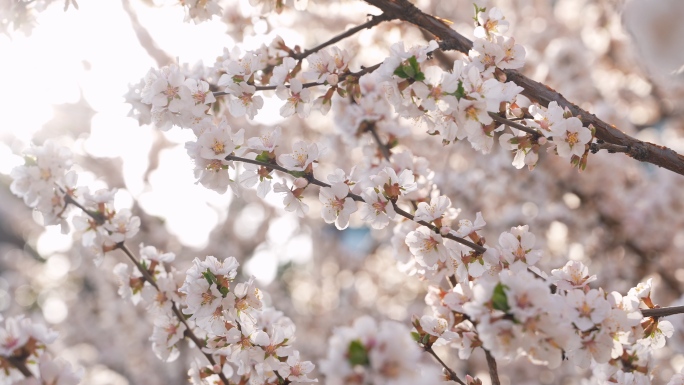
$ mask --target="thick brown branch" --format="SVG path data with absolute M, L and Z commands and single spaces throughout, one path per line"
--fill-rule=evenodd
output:
M 676 306 L 674 307 L 669 307 L 649 309 L 640 309 L 641 312 L 644 317 L 661 317 L 679 314 L 684 314 L 684 306 Z
M 528 78 L 515 70 L 505 70 L 506 78 L 524 88 L 522 94 L 547 107 L 550 102 L 555 101 L 562 107 L 567 107 L 573 115 L 578 116 L 586 126 L 593 125 L 596 129 L 596 137 L 610 144 L 624 146 L 629 148 L 627 155 L 637 160 L 654 164 L 684 176 L 684 157 L 669 148 L 646 142 L 641 141 L 628 135 L 567 100 L 559 93 L 547 86 Z M 444 50 L 457 50 L 466 54 L 474 46 L 471 41 L 454 30 L 447 24 L 438 18 L 423 12 L 407 0 L 365 0 L 366 2 L 379 8 L 389 17 L 409 22 L 428 31 L 440 41 L 440 47 Z

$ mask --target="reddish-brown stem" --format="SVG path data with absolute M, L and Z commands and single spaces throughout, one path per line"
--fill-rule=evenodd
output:
M 447 366 L 444 362 L 434 351 L 431 347 L 430 347 L 425 346 L 424 350 L 435 358 L 440 364 L 448 374 L 451 381 L 454 381 L 461 385 L 466 385 L 451 368 Z

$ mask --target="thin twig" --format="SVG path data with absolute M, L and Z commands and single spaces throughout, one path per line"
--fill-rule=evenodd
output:
M 449 374 L 450 380 L 454 381 L 460 384 L 461 385 L 466 385 L 451 368 L 447 366 L 444 362 L 434 351 L 431 347 L 425 346 L 424 350 L 435 358 L 442 366 L 447 372 Z
M 499 379 L 496 360 L 495 359 L 491 354 L 489 350 L 483 348 L 483 349 L 485 353 L 486 359 L 488 365 L 490 377 L 492 385 L 499 385 L 501 384 Z
M 371 19 L 367 22 L 356 27 L 350 29 L 313 48 L 306 50 L 302 53 L 290 55 L 297 60 L 301 60 L 319 51 L 324 48 L 353 35 L 354 34 L 362 30 L 371 28 L 381 23 L 381 22 L 391 20 L 391 18 L 383 14 L 381 15 L 371 15 Z
M 535 137 L 539 137 L 543 135 L 542 134 L 530 128 L 503 117 L 498 114 L 492 112 L 488 112 L 489 116 L 495 121 L 508 126 L 512 127 L 530 134 Z
M 340 81 L 344 80 L 350 77 L 357 79 L 366 74 L 375 71 L 383 63 L 379 63 L 370 67 L 366 67 L 356 72 L 352 72 L 348 71 L 341 74 L 340 77 Z M 255 86 L 256 91 L 263 91 L 276 90 L 278 86 L 273 85 L 267 86 L 256 86 L 250 83 L 246 83 L 249 85 Z M 302 88 L 309 88 L 317 86 L 325 86 L 329 84 L 324 83 L 310 82 L 302 84 Z M 215 97 L 225 96 L 232 94 L 229 92 L 222 91 L 218 92 L 212 92 Z M 283 86 L 289 89 L 290 85 L 288 84 Z
M 376 128 L 375 123 L 369 123 L 368 126 L 367 130 L 371 133 L 379 148 L 384 158 L 388 161 L 390 160 L 391 153 L 388 145 L 384 144 L 381 140 L 377 132 Z
M 288 170 L 283 167 L 276 164 L 268 163 L 240 157 L 233 155 L 229 155 L 224 158 L 230 161 L 238 161 L 261 166 L 278 171 L 291 175 L 293 171 Z M 396 203 L 392 201 L 393 206 L 396 213 L 405 218 L 427 227 L 436 233 L 439 233 L 440 228 L 432 224 L 425 221 L 416 221 L 414 216 L 399 207 Z M 485 252 L 486 248 L 468 240 L 449 233 L 450 234 L 443 235 L 444 238 L 450 239 L 469 247 L 481 254 Z M 309 174 L 306 178 L 309 183 L 322 187 L 331 187 L 331 185 L 317 179 Z M 365 202 L 361 196 L 349 192 L 347 196 L 358 202 Z
M 20 372 L 25 378 L 29 378 L 34 377 L 32 372 L 31 372 L 26 365 L 26 359 L 29 357 L 4 357 L 4 359 Z

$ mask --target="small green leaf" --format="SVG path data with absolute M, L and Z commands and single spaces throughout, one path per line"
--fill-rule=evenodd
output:
M 403 67 L 404 66 L 400 66 L 394 71 L 394 75 L 396 75 L 403 79 L 406 79 L 410 77 L 404 72 Z
M 230 291 L 228 287 L 222 286 L 219 290 L 223 297 L 225 297 L 229 292 Z
M 459 100 L 465 96 L 465 90 L 463 86 L 463 82 L 459 80 L 457 89 L 455 93 L 455 95 L 457 98 Z
M 370 362 L 367 350 L 359 340 L 355 340 L 350 343 L 348 351 L 348 357 L 349 361 L 352 365 L 356 365 L 369 366 Z
M 506 286 L 500 283 L 495 287 L 492 297 L 493 308 L 499 310 L 506 312 L 510 309 L 509 304 L 508 306 L 506 294 L 504 290 Z
M 269 163 L 270 159 L 269 152 L 267 151 L 263 151 L 262 153 L 256 156 L 255 160 L 266 163 Z
M 409 63 L 410 64 L 403 64 L 401 67 L 403 71 L 407 76 L 409 78 L 414 78 L 416 74 L 415 68 Z
M 420 342 L 420 334 L 416 332 L 411 332 L 411 336 L 414 341 L 419 342 Z
M 306 172 L 300 171 L 289 171 L 290 175 L 291 175 L 295 177 L 305 177 L 307 175 Z
M 217 282 L 217 280 L 215 276 L 211 271 L 207 270 L 206 272 L 202 273 L 202 274 L 208 282 L 209 284 L 210 285 Z

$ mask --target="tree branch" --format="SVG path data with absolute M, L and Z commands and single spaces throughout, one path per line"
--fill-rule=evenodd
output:
M 292 175 L 292 171 L 288 170 L 283 167 L 276 164 L 263 162 L 259 161 L 240 157 L 233 155 L 227 155 L 224 160 L 243 162 L 261 166 L 291 175 Z M 423 221 L 416 221 L 414 216 L 397 206 L 396 202 L 391 201 L 394 209 L 396 213 L 405 218 L 427 227 L 431 229 L 434 233 L 439 233 L 440 228 L 430 223 Z M 467 246 L 481 254 L 485 252 L 486 248 L 468 240 L 451 234 L 447 234 L 442 237 L 450 239 Z M 306 178 L 309 183 L 322 187 L 331 187 L 331 185 L 315 178 L 312 174 L 306 177 Z M 349 192 L 347 196 L 358 202 L 366 203 L 361 196 Z
M 186 327 L 185 336 L 191 339 L 213 367 L 217 364 L 212 355 L 203 351 L 202 349 L 205 344 L 193 333 L 192 329 L 187 322 L 185 317 L 179 309 L 177 305 L 174 301 L 169 299 L 169 301 L 172 305 L 172 310 L 174 314 Z M 124 253 L 131 261 L 147 282 L 148 282 L 159 292 L 161 292 L 156 282 L 148 270 L 143 267 L 124 242 L 117 243 L 115 248 L 122 250 Z M 104 222 L 102 216 L 87 209 L 68 194 L 66 196 L 66 202 L 75 205 L 101 225 Z M 229 381 L 222 372 L 216 373 L 224 384 L 228 385 Z
M 449 379 L 458 383 L 461 385 L 466 385 L 451 368 L 448 367 L 434 351 L 431 347 L 425 346 L 424 350 L 435 358 L 442 366 L 447 372 L 449 376 Z
M 628 135 L 567 100 L 559 93 L 547 86 L 528 78 L 515 70 L 504 70 L 508 80 L 512 81 L 525 89 L 521 93 L 547 107 L 550 102 L 555 101 L 562 107 L 567 107 L 573 115 L 578 116 L 586 126 L 593 125 L 596 130 L 596 137 L 610 144 L 628 147 L 630 151 L 624 153 L 637 160 L 654 164 L 684 176 L 684 157 L 669 148 L 651 143 L 641 141 Z M 409 22 L 432 33 L 440 42 L 440 47 L 444 50 L 457 50 L 467 54 L 473 45 L 471 41 L 454 30 L 441 19 L 423 12 L 407 0 L 365 0 L 366 2 L 379 8 L 383 13 L 389 17 Z
M 684 306 L 675 306 L 673 307 L 668 307 L 649 309 L 639 309 L 644 317 L 661 317 L 679 314 L 684 314 Z
M 492 385 L 501 385 L 498 374 L 497 364 L 495 359 L 491 354 L 489 350 L 483 348 L 488 366 Z
M 369 29 L 379 24 L 384 21 L 388 21 L 393 19 L 383 14 L 381 15 L 371 15 L 371 19 L 367 22 L 356 27 L 354 27 L 348 30 L 313 48 L 306 50 L 302 53 L 290 55 L 297 60 L 302 60 L 307 57 L 316 52 L 317 52 L 326 47 L 336 43 L 360 31 L 365 29 Z

